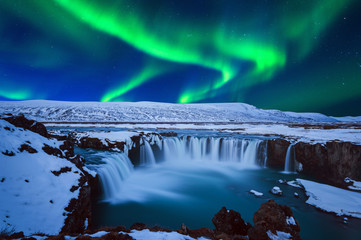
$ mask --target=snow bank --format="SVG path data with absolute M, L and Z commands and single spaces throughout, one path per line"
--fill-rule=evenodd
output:
M 330 185 L 322 184 L 302 179 L 297 179 L 298 182 L 305 188 L 306 194 L 310 198 L 305 202 L 327 212 L 332 212 L 338 215 L 345 215 L 354 217 L 361 218 L 361 193 L 346 190 L 331 186 Z
M 72 163 L 65 159 L 46 154 L 42 149 L 44 144 L 58 148 L 61 142 L 54 140 L 50 140 L 30 131 L 15 127 L 11 124 L 5 121 L 0 119 L 0 196 L 0 229 L 19 231 L 23 231 L 25 235 L 35 233 L 58 234 L 64 224 L 66 212 L 63 208 L 66 208 L 72 198 L 77 198 L 80 190 L 70 191 L 72 186 L 77 186 L 82 172 Z M 20 146 L 26 143 L 38 152 L 30 154 L 27 150 L 20 151 Z M 59 176 L 55 176 L 51 171 L 58 171 L 66 166 L 72 170 L 60 174 Z
M 156 232 L 152 232 L 147 229 L 145 229 L 140 231 L 134 230 L 132 230 L 128 235 L 132 237 L 137 240 L 150 240 L 148 239 L 157 240 L 161 240 L 165 239 L 170 240 L 195 240 L 195 239 L 186 235 L 183 235 L 176 232 L 161 232 L 163 231 Z M 200 237 L 202 238 L 198 238 L 198 240 L 205 240 L 208 238 Z

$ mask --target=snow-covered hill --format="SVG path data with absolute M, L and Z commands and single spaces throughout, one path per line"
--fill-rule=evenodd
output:
M 21 231 L 26 235 L 37 233 L 52 234 L 58 234 L 62 229 L 66 221 L 73 213 L 73 209 L 70 205 L 71 200 L 76 204 L 81 205 L 78 201 L 82 188 L 88 186 L 84 176 L 84 169 L 79 168 L 65 157 L 69 152 L 61 150 L 63 142 L 53 139 L 49 139 L 31 131 L 15 126 L 4 120 L 0 119 L 0 231 L 7 232 L 17 232 Z M 51 154 L 52 150 L 56 155 Z M 83 223 L 88 220 L 83 219 Z
M 263 110 L 247 104 L 241 103 L 219 103 L 197 104 L 179 104 L 148 102 L 127 102 L 111 103 L 89 102 L 67 102 L 36 100 L 30 101 L 8 102 L 4 101 L 0 102 L 0 113 L 4 113 L 23 114 L 27 117 L 40 121 L 47 122 L 333 122 L 342 121 L 342 118 L 337 118 L 330 117 L 317 113 L 304 113 L 284 112 L 277 110 Z

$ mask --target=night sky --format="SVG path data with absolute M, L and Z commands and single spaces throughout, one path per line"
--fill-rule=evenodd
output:
M 319 112 L 334 116 L 349 115 L 361 115 L 361 0 L 208 0 L 0 0 L 0 100 L 16 100 L 41 99 L 75 101 L 153 101 L 183 103 L 200 102 L 245 102 L 261 108 L 308 112 Z

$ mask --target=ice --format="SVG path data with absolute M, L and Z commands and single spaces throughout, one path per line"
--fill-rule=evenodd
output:
M 264 196 L 263 195 L 263 193 L 253 190 L 250 190 L 250 193 L 258 197 Z
M 307 197 L 308 195 L 309 197 L 306 203 L 314 206 L 327 212 L 332 212 L 338 215 L 350 216 L 358 218 L 361 218 L 361 193 L 346 190 L 328 185 L 314 182 L 307 180 L 301 179 L 297 179 L 298 183 L 299 181 L 305 189 Z

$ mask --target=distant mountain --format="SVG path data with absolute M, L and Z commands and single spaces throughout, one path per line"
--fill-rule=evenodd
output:
M 216 103 L 194 104 L 180 104 L 149 102 L 113 102 L 109 103 L 91 102 L 69 102 L 38 100 L 32 100 L 30 101 L 4 101 L 0 102 L 0 113 L 24 114 L 27 117 L 44 122 L 328 122 L 351 121 L 360 121 L 361 117 L 352 118 L 348 117 L 344 118 L 337 118 L 331 117 L 318 113 L 303 113 L 285 112 L 277 110 L 267 110 L 259 109 L 251 105 L 243 103 Z

